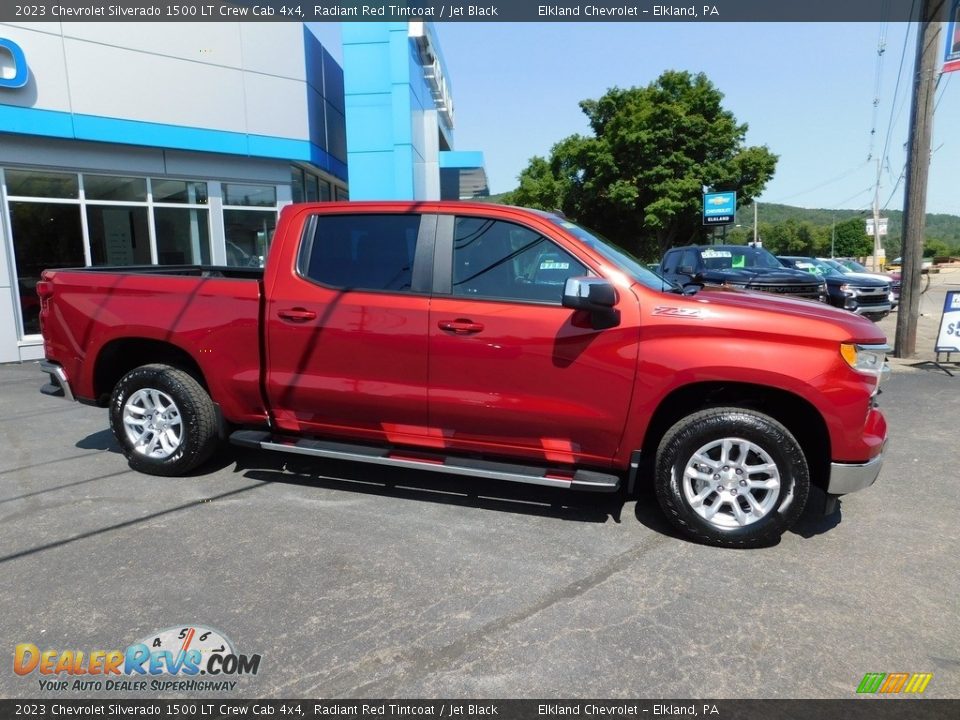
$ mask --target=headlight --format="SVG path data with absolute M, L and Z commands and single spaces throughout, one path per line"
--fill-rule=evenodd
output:
M 723 282 L 723 287 L 738 289 L 746 289 L 748 284 L 742 283 L 727 281 Z
M 892 350 L 888 345 L 867 345 L 844 343 L 840 345 L 840 354 L 850 367 L 855 371 L 881 379 L 889 370 L 886 364 L 886 354 Z
M 845 294 L 853 294 L 851 285 L 847 284 L 842 284 L 839 288 L 840 291 Z

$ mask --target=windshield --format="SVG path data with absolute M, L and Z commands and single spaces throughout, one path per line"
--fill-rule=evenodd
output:
M 786 258 L 787 263 L 796 269 L 816 274 L 825 277 L 841 277 L 844 275 L 827 262 L 812 258 Z
M 701 256 L 707 270 L 716 270 L 750 268 L 780 268 L 784 266 L 770 252 L 762 248 L 743 246 L 712 246 L 701 250 Z
M 679 290 L 678 286 L 648 269 L 637 259 L 605 238 L 593 231 L 552 214 L 545 214 L 546 218 L 573 235 L 586 245 L 617 266 L 634 280 L 654 290 Z
M 842 274 L 848 274 L 852 272 L 843 265 L 835 260 L 831 259 L 817 259 L 821 262 L 833 268 Z
M 849 260 L 841 261 L 846 267 L 855 272 L 862 273 L 868 273 L 870 272 L 866 267 L 859 263 L 855 261 Z

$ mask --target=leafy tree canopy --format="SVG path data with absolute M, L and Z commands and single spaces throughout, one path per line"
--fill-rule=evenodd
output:
M 601 99 L 581 101 L 580 106 L 589 119 L 593 136 L 573 135 L 554 145 L 549 158 L 533 157 L 519 177 L 520 185 L 506 200 L 511 203 L 549 210 L 561 209 L 566 215 L 597 230 L 643 258 L 656 259 L 670 246 L 705 241 L 706 232 L 701 223 L 703 189 L 737 191 L 739 204 L 746 204 L 761 192 L 774 173 L 777 158 L 766 146 L 745 146 L 746 124 L 738 124 L 732 113 L 722 107 L 723 94 L 703 75 L 669 70 L 647 87 L 609 90 Z

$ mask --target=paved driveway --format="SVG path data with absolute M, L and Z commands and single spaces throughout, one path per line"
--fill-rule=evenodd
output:
M 105 411 L 42 396 L 37 365 L 0 366 L 0 653 L 0 696 L 38 696 L 37 674 L 19 678 L 10 670 L 14 644 L 31 641 L 43 649 L 115 649 L 169 626 L 198 623 L 223 630 L 241 652 L 262 654 L 260 674 L 239 679 L 239 696 L 366 697 L 850 697 L 865 672 L 934 672 L 927 696 L 960 698 L 960 475 L 957 440 L 960 423 L 960 378 L 906 369 L 895 372 L 881 398 L 893 429 L 887 464 L 875 487 L 843 500 L 840 514 L 825 519 L 810 510 L 776 547 L 747 551 L 719 550 L 674 537 L 649 492 L 636 501 L 285 457 L 245 451 L 228 452 L 193 478 L 157 479 L 129 471 L 108 430 Z

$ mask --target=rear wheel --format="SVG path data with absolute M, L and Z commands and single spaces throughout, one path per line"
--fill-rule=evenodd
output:
M 215 408 L 209 395 L 196 379 L 184 371 L 167 365 L 153 364 L 136 368 L 125 375 L 114 388 L 110 404 L 110 420 L 111 428 L 132 468 L 148 474 L 170 476 L 185 474 L 205 461 L 217 447 L 218 440 Z
M 708 544 L 726 547 L 753 547 L 771 544 L 795 522 L 804 508 L 809 491 L 809 471 L 803 451 L 789 430 L 771 417 L 755 411 L 737 408 L 716 408 L 696 413 L 676 423 L 663 437 L 657 452 L 655 481 L 658 500 L 670 521 L 685 534 Z

